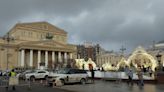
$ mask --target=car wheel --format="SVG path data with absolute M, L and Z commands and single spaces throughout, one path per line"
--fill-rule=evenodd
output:
M 33 76 L 31 76 L 30 79 L 31 81 L 35 81 L 35 77 Z
M 86 80 L 85 79 L 81 79 L 80 82 L 80 83 L 84 85 L 85 83 L 86 85 Z

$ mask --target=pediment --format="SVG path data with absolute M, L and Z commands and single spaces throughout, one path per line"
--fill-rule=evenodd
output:
M 68 47 L 64 44 L 60 43 L 56 41 L 50 40 L 47 40 L 43 41 L 32 41 L 20 43 L 20 45 L 32 46 L 45 47 L 52 47 L 55 48 L 53 47 L 60 48 L 64 48 Z

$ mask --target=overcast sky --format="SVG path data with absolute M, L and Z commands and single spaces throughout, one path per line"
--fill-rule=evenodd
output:
M 74 44 L 82 44 L 85 42 L 92 42 L 95 44 L 99 43 L 101 46 L 107 50 L 119 51 L 122 45 L 127 48 L 127 52 L 133 50 L 140 45 L 146 47 L 150 46 L 154 41 L 158 42 L 159 41 L 164 40 L 164 0 L 0 0 L 0 36 L 2 36 L 13 27 L 16 23 L 21 22 L 29 22 L 46 21 L 55 25 L 64 30 L 68 32 L 68 42 Z

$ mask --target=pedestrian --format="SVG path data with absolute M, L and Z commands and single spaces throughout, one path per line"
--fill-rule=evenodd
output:
M 85 68 L 85 64 L 83 64 L 82 67 L 83 71 Z
M 152 72 L 153 72 L 151 68 L 148 68 L 148 71 L 151 78 L 152 76 Z
M 9 74 L 10 79 L 9 80 L 9 84 L 12 85 L 12 90 L 16 90 L 15 86 L 16 82 L 16 73 L 14 69 L 12 69 L 12 70 Z
M 128 84 L 134 85 L 133 84 L 133 72 L 131 68 L 128 73 Z
M 141 69 L 139 69 L 137 73 L 138 77 L 138 81 L 139 79 L 138 83 L 140 86 L 144 86 L 143 75 L 143 73 Z
M 153 73 L 154 77 L 155 81 L 157 78 L 157 69 L 156 67 Z
M 104 68 L 102 66 L 101 71 L 104 71 Z
M 129 68 L 130 67 L 126 66 L 125 66 L 124 71 L 128 76 L 129 69 Z
M 94 77 L 95 73 L 93 69 L 93 66 L 90 71 L 91 71 L 91 82 L 94 83 Z

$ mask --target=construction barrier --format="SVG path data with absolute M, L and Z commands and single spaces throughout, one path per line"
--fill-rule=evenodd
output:
M 17 86 L 28 86 L 26 87 L 31 88 L 31 82 L 28 80 L 23 81 L 25 80 L 19 80 L 19 78 L 17 77 L 12 77 L 4 76 L 0 76 L 0 87 L 7 87 L 7 88 L 14 85 Z
M 0 87 L 8 87 L 9 85 L 9 77 L 7 76 L 0 76 Z

